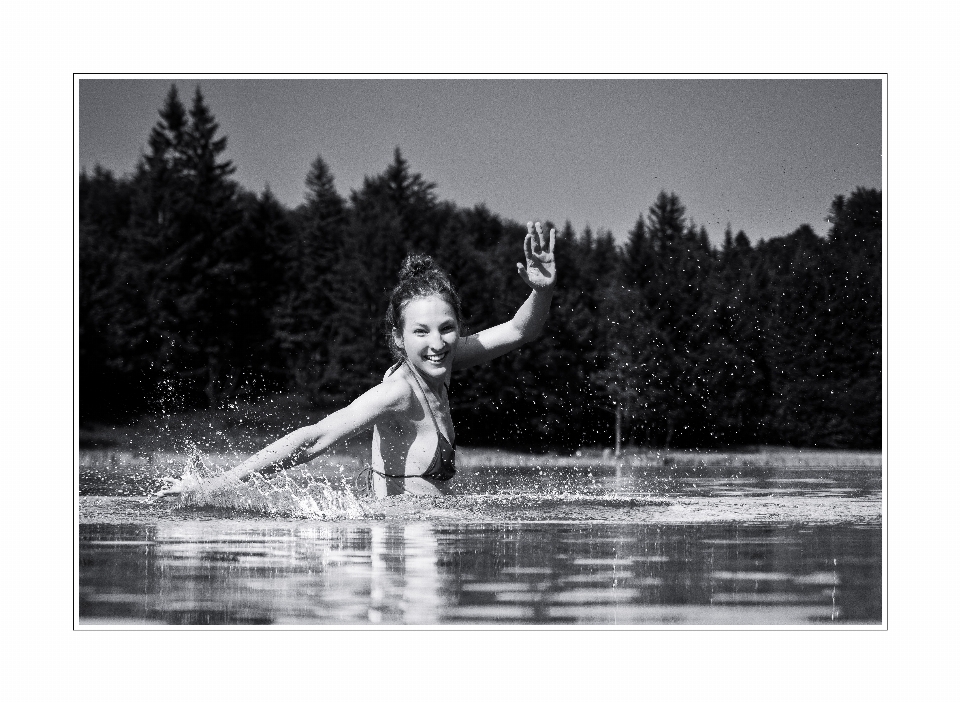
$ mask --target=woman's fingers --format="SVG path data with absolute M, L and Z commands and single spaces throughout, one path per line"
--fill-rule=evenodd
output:
M 178 483 L 178 479 L 168 476 L 164 476 L 161 480 L 162 487 L 158 492 L 154 493 L 153 498 L 155 500 L 178 495 L 182 492 L 182 487 Z
M 544 231 L 541 222 L 527 222 L 527 234 L 524 241 L 524 249 L 525 255 L 528 260 L 534 259 L 537 255 L 545 253 L 552 253 L 555 245 L 556 233 L 556 228 L 551 228 L 548 236 Z
M 532 231 L 528 231 L 527 235 L 525 236 L 524 243 L 524 251 L 525 257 L 528 261 L 533 259 L 533 235 Z

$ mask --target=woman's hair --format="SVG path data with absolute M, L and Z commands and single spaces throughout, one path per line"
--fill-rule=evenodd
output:
M 413 299 L 436 295 L 448 302 L 453 309 L 458 327 L 462 333 L 463 325 L 460 299 L 446 274 L 438 267 L 430 256 L 418 254 L 409 254 L 404 261 L 400 270 L 399 281 L 392 291 L 384 321 L 384 332 L 390 352 L 396 361 L 404 360 L 403 350 L 398 347 L 394 339 L 394 330 L 402 330 L 404 307 Z

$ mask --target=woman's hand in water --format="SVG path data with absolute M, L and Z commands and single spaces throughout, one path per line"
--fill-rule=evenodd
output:
M 525 264 L 517 263 L 518 273 L 533 290 L 541 290 L 553 286 L 556 281 L 556 273 L 554 252 L 556 229 L 550 229 L 549 239 L 545 236 L 540 222 L 528 222 L 527 227 L 528 231 L 524 241 Z
M 166 477 L 162 479 L 164 485 L 158 492 L 153 495 L 153 499 L 160 499 L 168 497 L 177 497 L 189 492 L 200 491 L 200 481 L 196 476 L 188 472 L 183 474 L 180 478 Z
M 179 496 L 185 491 L 184 480 L 170 477 L 164 477 L 163 480 L 164 486 L 158 492 L 153 495 L 153 499 L 162 499 L 162 498 Z
M 177 478 L 165 475 L 162 479 L 163 487 L 151 497 L 154 500 L 170 497 L 179 496 L 186 492 L 196 490 L 200 487 L 200 482 L 194 471 L 199 471 L 204 466 L 198 455 L 192 455 L 184 468 L 181 477 Z

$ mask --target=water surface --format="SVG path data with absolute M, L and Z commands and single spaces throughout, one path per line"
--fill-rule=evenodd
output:
M 235 624 L 246 625 L 668 625 L 796 625 L 881 624 L 882 618 L 881 472 L 878 457 L 810 453 L 748 460 L 710 457 L 624 462 L 556 461 L 509 467 L 482 460 L 470 461 L 457 478 L 463 494 L 451 497 L 371 499 L 352 486 L 353 468 L 332 463 L 253 482 L 208 504 L 148 503 L 141 497 L 169 467 L 159 458 L 88 456 L 80 475 L 78 624 L 83 625 Z

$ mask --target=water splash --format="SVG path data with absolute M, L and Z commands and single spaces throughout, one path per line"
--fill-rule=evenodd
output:
M 124 521 L 143 519 L 300 519 L 322 521 L 432 521 L 440 523 L 515 521 L 627 521 L 634 523 L 800 522 L 873 524 L 880 518 L 880 472 L 878 468 L 844 465 L 775 466 L 771 464 L 750 467 L 726 460 L 714 466 L 700 457 L 684 467 L 673 461 L 668 465 L 606 465 L 601 462 L 560 465 L 558 460 L 530 457 L 519 466 L 466 462 L 457 477 L 456 494 L 437 496 L 395 496 L 379 499 L 354 483 L 363 463 L 341 455 L 319 458 L 306 465 L 269 475 L 254 474 L 247 480 L 219 490 L 202 489 L 242 460 L 243 455 L 194 452 L 188 454 L 157 453 L 143 456 L 120 452 L 85 452 L 81 457 L 80 483 L 81 519 L 103 519 L 119 510 Z M 185 495 L 144 504 L 146 496 L 156 493 L 163 478 L 180 481 L 187 489 Z
M 227 517 L 272 517 L 330 521 L 359 520 L 445 521 L 461 522 L 465 519 L 480 521 L 574 519 L 607 519 L 625 511 L 670 504 L 670 500 L 630 491 L 624 493 L 608 489 L 587 469 L 578 481 L 574 476 L 560 476 L 539 466 L 531 466 L 509 481 L 491 480 L 490 472 L 466 470 L 457 478 L 461 481 L 459 494 L 439 496 L 403 495 L 380 499 L 356 483 L 354 466 L 335 465 L 299 467 L 269 475 L 253 474 L 245 482 L 235 481 L 223 486 L 222 479 L 230 465 L 219 465 L 202 454 L 193 453 L 165 480 L 175 483 L 184 490 L 180 496 L 166 500 L 165 504 L 184 517 L 213 510 Z
M 176 482 L 185 490 L 177 499 L 176 506 L 181 509 L 211 507 L 275 517 L 329 520 L 360 519 L 369 517 L 369 511 L 365 509 L 363 496 L 351 488 L 349 479 L 343 475 L 342 465 L 336 476 L 317 475 L 309 469 L 295 468 L 272 475 L 253 474 L 246 482 L 234 481 L 215 489 L 208 489 L 209 484 L 224 475 L 224 470 L 207 468 L 199 456 L 194 456 Z

